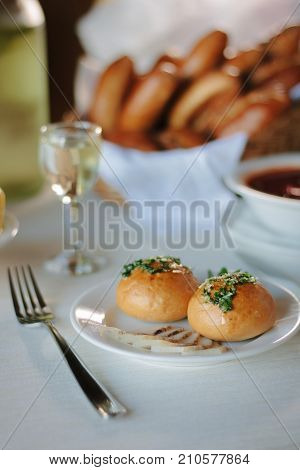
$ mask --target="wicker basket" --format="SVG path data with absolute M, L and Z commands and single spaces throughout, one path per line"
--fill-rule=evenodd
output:
M 266 128 L 248 142 L 242 158 L 244 160 L 277 153 L 292 152 L 300 151 L 300 105 L 295 105 L 288 110 Z

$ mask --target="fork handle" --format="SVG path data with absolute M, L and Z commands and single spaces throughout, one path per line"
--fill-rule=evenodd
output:
M 45 322 L 46 326 L 47 326 L 59 347 L 62 352 L 65 359 L 83 391 L 87 397 L 97 410 L 104 417 L 115 416 L 121 413 L 125 414 L 127 410 L 122 404 L 118 402 L 104 386 L 99 384 L 72 348 L 51 322 Z

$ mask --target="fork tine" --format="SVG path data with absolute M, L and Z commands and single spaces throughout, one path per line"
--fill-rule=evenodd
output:
M 30 265 L 27 266 L 29 273 L 35 292 L 36 296 L 41 308 L 43 309 L 43 308 L 47 307 L 47 305 L 40 291 L 34 276 L 32 269 Z
M 16 315 L 19 320 L 24 321 L 24 316 L 22 315 L 20 307 L 17 296 L 14 286 L 13 282 L 10 268 L 8 268 L 8 276 L 9 284 L 11 292 L 12 299 Z
M 37 310 L 37 306 L 33 298 L 29 284 L 27 278 L 24 267 L 22 265 L 21 267 L 22 274 L 24 282 L 24 283 L 26 287 L 28 295 L 33 311 L 33 312 L 38 313 Z
M 24 292 L 22 287 L 20 278 L 19 273 L 18 267 L 15 267 L 15 272 L 18 286 L 20 295 L 23 303 L 23 305 L 25 312 L 26 315 L 30 315 L 31 314 L 30 309 L 25 298 Z

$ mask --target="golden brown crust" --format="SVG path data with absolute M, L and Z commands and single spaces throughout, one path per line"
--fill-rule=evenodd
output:
M 283 57 L 289 55 L 296 54 L 299 50 L 300 28 L 299 26 L 293 26 L 286 29 L 276 36 L 270 40 L 269 45 L 270 46 L 268 52 L 274 57 Z
M 215 136 L 219 138 L 225 137 L 236 133 L 243 132 L 247 134 L 250 137 L 254 136 L 271 122 L 285 109 L 289 106 L 290 102 L 287 96 L 286 101 L 274 99 L 269 99 L 263 102 L 251 103 L 233 119 L 223 126 L 219 125 L 215 132 Z
M 137 267 L 130 276 L 121 280 L 117 288 L 117 304 L 127 315 L 135 317 L 148 322 L 170 322 L 180 320 L 186 317 L 188 303 L 195 290 L 199 284 L 191 272 L 166 272 L 151 274 Z
M 251 78 L 251 83 L 255 86 L 261 85 L 261 84 L 270 79 L 277 74 L 281 72 L 286 70 L 295 65 L 300 65 L 300 55 L 293 55 L 295 56 L 282 57 L 276 58 L 259 66 L 253 74 Z
M 218 120 L 218 124 L 215 130 L 215 135 L 218 136 L 222 134 L 224 128 L 231 125 L 234 121 L 239 122 L 241 117 L 246 116 L 246 121 L 249 109 L 252 116 L 252 109 L 258 109 L 258 114 L 262 117 L 264 115 L 277 117 L 278 112 L 289 106 L 290 100 L 287 89 L 277 81 L 270 81 L 264 85 L 238 97 L 232 100 L 232 103 L 227 108 L 223 114 L 222 119 Z M 259 121 L 258 126 L 261 125 Z M 272 115 L 273 108 L 274 110 Z
M 203 145 L 206 141 L 204 136 L 190 129 L 167 129 L 157 134 L 156 138 L 162 148 L 166 149 L 185 148 L 191 148 L 196 146 Z
M 136 149 L 143 151 L 154 151 L 159 150 L 159 147 L 149 134 L 141 132 L 131 132 L 113 131 L 105 134 L 105 138 L 110 141 L 123 147 Z
M 210 33 L 198 41 L 190 52 L 183 61 L 179 70 L 180 76 L 184 79 L 193 79 L 207 72 L 216 66 L 220 62 L 223 57 L 223 52 L 227 43 L 227 36 L 225 32 L 215 30 Z
M 294 65 L 290 67 L 279 72 L 272 76 L 271 80 L 264 85 L 275 88 L 278 88 L 282 90 L 288 91 L 295 85 L 300 82 L 300 65 Z
M 242 131 L 252 136 L 275 119 L 281 111 L 291 105 L 288 95 L 291 87 L 300 82 L 300 52 L 299 48 L 300 26 L 293 26 L 283 31 L 267 43 L 260 45 L 253 49 L 239 52 L 235 57 L 225 60 L 223 53 L 227 43 L 227 35 L 221 31 L 213 31 L 199 40 L 185 57 L 165 54 L 158 58 L 150 71 L 142 76 L 134 73 L 132 61 L 127 57 L 123 57 L 110 65 L 100 77 L 91 109 L 86 117 L 102 126 L 104 138 L 128 148 L 135 148 L 142 151 L 150 151 L 179 148 L 188 148 L 203 144 L 204 141 Z M 73 120 L 75 116 L 69 115 L 64 119 Z
M 237 98 L 238 94 L 238 90 L 234 89 L 219 94 L 214 97 L 204 106 L 199 109 L 191 125 L 198 132 L 203 133 L 210 134 L 215 131 L 216 127 L 225 117 L 229 113 L 231 108 L 234 104 Z
M 178 81 L 174 74 L 163 68 L 158 68 L 143 77 L 133 89 L 126 101 L 121 113 L 118 129 L 125 131 L 146 131 L 152 128 L 164 109 L 177 87 Z
M 188 320 L 193 329 L 202 335 L 214 340 L 221 341 L 239 341 L 249 339 L 265 332 L 273 327 L 275 320 L 275 304 L 271 295 L 265 287 L 259 283 L 253 284 L 250 283 L 237 286 L 237 292 L 233 300 L 233 309 L 223 313 L 218 306 L 206 301 L 200 287 L 195 293 L 189 302 L 188 311 Z
M 168 70 L 169 66 L 173 67 L 173 74 L 178 75 L 179 75 L 180 66 L 181 66 L 183 60 L 180 56 L 168 54 L 164 54 L 158 58 L 153 67 L 152 70 L 160 69 L 164 69 Z
M 200 107 L 206 103 L 212 98 L 218 94 L 239 87 L 239 81 L 236 77 L 232 77 L 220 71 L 215 71 L 207 74 L 203 77 L 196 80 L 186 89 L 176 102 L 171 111 L 169 118 L 169 126 L 173 128 L 179 129 L 187 127 L 192 118 Z
M 111 64 L 101 75 L 97 86 L 93 102 L 89 114 L 89 119 L 101 126 L 104 132 L 109 132 L 115 127 L 121 108 L 124 99 L 132 82 L 134 73 L 132 60 L 128 57 L 124 56 Z
M 250 49 L 252 50 L 243 51 L 238 54 L 234 57 L 225 61 L 222 67 L 222 70 L 230 75 L 234 76 L 238 76 L 245 73 L 249 72 L 262 60 L 263 54 L 263 49 Z

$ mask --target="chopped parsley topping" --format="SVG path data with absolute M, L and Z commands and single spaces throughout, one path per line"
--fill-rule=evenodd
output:
M 234 272 L 228 272 L 226 268 L 222 268 L 219 275 L 210 277 L 200 286 L 203 292 L 204 297 L 206 301 L 218 305 L 223 312 L 227 312 L 233 309 L 233 299 L 237 292 L 237 286 L 249 283 L 256 283 L 257 279 L 252 274 L 238 270 Z
M 222 267 L 219 271 L 217 275 L 218 276 L 220 276 L 224 274 L 228 273 L 228 269 L 226 267 Z M 208 269 L 208 278 L 214 277 L 213 271 L 210 269 Z
M 159 256 L 153 258 L 143 259 L 139 259 L 129 264 L 123 266 L 122 277 L 129 277 L 134 269 L 138 268 L 142 270 L 146 271 L 151 274 L 173 271 L 182 271 L 183 269 L 189 272 L 190 270 L 186 267 L 182 265 L 180 259 L 168 256 Z

